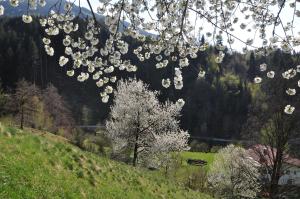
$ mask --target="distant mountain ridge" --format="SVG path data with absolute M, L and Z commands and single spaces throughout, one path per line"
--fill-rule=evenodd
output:
M 6 16 L 13 17 L 17 17 L 22 16 L 22 15 L 27 13 L 27 10 L 28 6 L 26 2 L 20 2 L 20 5 L 17 7 L 12 7 L 9 2 L 10 1 L 4 1 L 0 3 L 1 6 L 2 4 L 5 9 L 4 14 Z M 29 14 L 39 16 L 46 16 L 48 15 L 50 10 L 55 8 L 55 4 L 58 2 L 55 0 L 46 0 L 46 6 L 42 7 L 38 5 L 36 10 L 29 9 Z M 84 7 L 81 7 L 81 11 L 79 6 L 75 5 L 71 11 L 75 14 L 80 12 L 84 15 L 82 16 L 87 16 L 92 17 L 92 14 L 90 10 Z M 95 15 L 98 20 L 104 24 L 104 18 L 106 17 L 95 12 Z M 155 35 L 146 31 L 140 29 L 140 33 L 147 36 L 155 36 Z M 125 25 L 126 28 L 127 27 L 131 24 L 125 21 L 124 24 L 121 24 L 119 30 L 123 31 Z M 64 6 L 67 1 L 66 0 L 62 0 L 61 7 L 62 10 Z
M 17 7 L 12 7 L 9 2 L 10 1 L 4 1 L 0 3 L 1 6 L 2 4 L 5 9 L 4 14 L 6 16 L 16 17 L 21 16 L 26 13 L 27 13 L 27 9 L 28 7 L 27 2 L 20 2 L 19 6 Z M 57 2 L 58 1 L 52 0 L 47 0 L 46 3 L 47 4 L 43 7 L 42 7 L 38 5 L 37 8 L 38 9 L 29 9 L 29 14 L 41 16 L 45 16 L 48 15 L 49 11 L 54 9 Z M 83 7 L 81 8 L 81 12 L 83 15 L 92 16 L 91 11 Z M 80 12 L 80 8 L 76 5 L 75 5 L 72 10 L 74 14 L 75 14 Z M 62 10 L 64 6 L 67 1 L 66 0 L 62 0 L 61 7 Z M 102 19 L 105 17 L 96 13 L 95 12 L 96 16 L 100 19 Z

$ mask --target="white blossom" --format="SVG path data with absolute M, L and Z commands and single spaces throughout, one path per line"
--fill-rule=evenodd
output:
M 15 7 L 19 6 L 19 0 L 9 0 L 11 6 Z
M 107 86 L 105 89 L 105 91 L 107 94 L 111 94 L 113 92 L 113 88 L 111 86 Z
M 283 73 L 282 72 L 282 77 L 286 79 L 290 79 L 296 76 L 297 73 L 295 69 L 290 69 L 288 70 Z
M 106 96 L 102 96 L 102 101 L 103 103 L 107 103 L 109 99 L 109 95 L 104 95 Z
M 69 60 L 69 59 L 63 56 L 62 55 L 59 59 L 59 64 L 61 67 L 65 65 Z
M 183 107 L 185 103 L 185 101 L 181 98 L 179 99 L 178 99 L 176 103 L 179 107 Z
M 71 77 L 72 76 L 74 76 L 74 72 L 75 74 L 74 70 L 68 70 L 67 73 L 67 75 Z
M 267 64 L 265 63 L 261 64 L 260 65 L 260 71 L 264 72 L 265 71 L 267 70 Z
M 103 79 L 99 79 L 96 83 L 97 87 L 101 87 L 105 84 L 104 83 Z
M 254 82 L 258 84 L 262 82 L 262 78 L 260 77 L 255 77 L 254 80 Z
M 22 19 L 24 23 L 31 23 L 32 21 L 32 17 L 29 15 L 22 15 Z
M 273 78 L 275 77 L 275 72 L 274 71 L 271 71 L 267 72 L 267 77 L 272 79 Z
M 48 45 L 45 45 L 44 47 L 46 52 L 49 56 L 53 56 L 54 54 L 54 49 Z
M 102 71 L 103 81 L 108 84 L 116 82 L 114 78 L 110 81 L 106 79 L 111 77 L 118 70 L 126 72 L 136 72 L 140 63 L 136 65 L 131 64 L 129 60 L 124 59 L 131 49 L 124 37 L 130 37 L 137 41 L 137 45 L 133 50 L 134 55 L 141 62 L 151 58 L 154 62 L 153 67 L 160 69 L 176 67 L 180 70 L 190 65 L 191 59 L 197 58 L 199 53 L 209 49 L 210 44 L 215 43 L 214 47 L 217 53 L 211 60 L 220 63 L 224 60 L 225 52 L 230 51 L 232 44 L 245 45 L 242 51 L 246 52 L 253 48 L 258 55 L 264 56 L 279 48 L 286 53 L 290 53 L 296 48 L 300 46 L 300 38 L 296 33 L 294 17 L 281 26 L 277 26 L 279 20 L 285 12 L 278 13 L 278 9 L 271 9 L 276 5 L 276 1 L 254 1 L 249 4 L 236 1 L 200 1 L 196 0 L 154 1 L 143 1 L 139 0 L 129 1 L 116 1 L 104 0 L 97 7 L 97 12 L 104 16 L 104 23 L 109 31 L 108 36 L 103 43 L 99 41 L 101 31 L 96 21 L 87 16 L 86 23 L 78 24 L 75 19 L 81 14 L 73 12 L 73 2 L 67 2 L 59 9 L 53 8 L 47 17 L 39 20 L 42 27 L 47 35 L 47 39 L 43 39 L 46 53 L 50 56 L 54 56 L 54 48 L 50 46 L 53 37 L 61 33 L 65 36 L 62 43 L 65 47 L 65 54 L 70 57 L 69 61 L 75 70 L 84 71 L 85 75 L 79 77 L 80 82 L 85 80 L 89 73 L 97 82 L 100 76 L 93 73 Z M 26 23 L 32 22 L 29 10 L 45 6 L 47 0 L 29 0 L 27 13 L 22 16 L 22 20 Z M 178 74 L 169 78 L 177 89 L 183 89 L 183 76 Z M 300 72 L 300 65 L 295 69 L 290 69 L 281 74 L 283 78 L 288 79 L 295 77 L 297 72 Z M 199 41 L 199 35 L 203 34 L 210 38 L 210 42 Z M 8 0 L 12 7 L 18 7 L 21 1 L 17 0 Z M 155 36 L 145 36 L 140 30 L 155 32 Z M 259 66 L 262 73 L 268 69 L 265 63 Z M 267 78 L 274 78 L 276 72 L 268 71 Z M 248 32 L 258 33 L 256 38 L 246 36 Z M 202 78 L 206 75 L 201 70 L 197 77 Z M 257 76 L 253 82 L 259 83 L 263 80 Z M 4 15 L 4 7 L 0 5 L 0 15 Z M 128 21 L 130 25 L 126 27 L 122 27 L 124 21 Z M 292 16 L 299 16 L 299 10 L 295 10 Z M 293 2 L 288 5 L 293 9 L 297 6 Z M 161 79 L 163 85 L 168 86 L 168 81 Z M 267 30 L 274 28 L 274 32 L 270 35 Z M 60 66 L 67 59 L 58 60 Z M 244 20 L 240 19 L 239 13 L 244 15 Z M 73 34 L 80 29 L 81 34 Z M 77 52 L 80 52 L 80 57 L 77 57 Z M 95 63 L 98 58 L 102 61 Z M 230 48 L 225 48 L 228 43 Z M 284 35 L 279 34 L 284 31 Z M 223 45 L 223 41 L 228 42 Z
M 287 114 L 293 114 L 293 113 L 295 109 L 296 108 L 290 105 L 286 105 L 284 109 L 284 112 Z
M 110 78 L 110 82 L 115 83 L 117 79 L 117 78 L 118 77 L 114 76 Z
M 46 0 L 39 0 L 38 2 L 41 7 L 44 7 L 46 4 Z
M 204 70 L 200 70 L 198 74 L 198 78 L 202 78 L 205 77 L 206 72 Z
M 44 37 L 42 40 L 45 45 L 49 45 L 51 42 L 51 40 L 47 38 Z
M 300 65 L 297 65 L 296 68 L 296 70 L 299 74 L 300 72 Z
M 4 15 L 4 10 L 5 10 L 3 6 L 1 4 L 0 7 L 0 16 Z
M 162 85 L 164 88 L 168 88 L 170 86 L 171 82 L 169 78 L 165 79 L 162 79 Z

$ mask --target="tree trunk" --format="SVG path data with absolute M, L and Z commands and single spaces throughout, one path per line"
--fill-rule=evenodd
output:
M 277 150 L 276 156 L 276 160 L 273 162 L 274 164 L 271 177 L 270 192 L 270 197 L 271 199 L 275 199 L 277 194 L 278 188 L 279 180 L 281 173 L 280 173 L 283 160 L 283 152 L 281 147 L 278 147 Z
M 137 163 L 138 153 L 138 141 L 139 137 L 137 132 L 135 139 L 134 153 L 133 162 L 133 166 L 135 167 Z
M 138 142 L 140 130 L 140 115 L 138 111 L 137 116 L 137 122 L 136 131 L 135 138 L 134 151 L 133 164 L 134 168 L 137 164 L 138 156 Z
M 23 129 L 24 121 L 24 108 L 22 105 L 21 112 L 21 121 L 20 128 Z
M 287 131 L 284 127 L 284 122 L 281 115 L 279 115 L 275 120 L 275 127 L 277 131 L 276 136 L 277 142 L 275 146 L 276 148 L 276 154 L 272 163 L 273 163 L 272 173 L 271 178 L 269 194 L 270 192 L 270 198 L 273 199 L 277 198 L 278 190 L 279 186 L 279 180 L 281 176 L 282 166 L 282 164 L 284 160 L 284 156 L 285 146 L 287 142 L 287 136 L 289 131 Z

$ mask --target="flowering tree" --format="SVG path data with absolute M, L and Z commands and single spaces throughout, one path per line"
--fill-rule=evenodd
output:
M 288 53 L 292 53 L 300 44 L 299 36 L 295 34 L 297 30 L 297 22 L 300 12 L 297 6 L 300 0 L 147 0 L 101 0 L 97 6 L 93 6 L 90 0 L 86 0 L 90 13 L 82 11 L 83 2 L 79 0 L 69 1 L 58 0 L 51 5 L 48 16 L 40 19 L 41 25 L 44 29 L 46 35 L 43 39 L 45 50 L 49 56 L 53 56 L 55 51 L 51 45 L 51 39 L 55 39 L 58 34 L 64 35 L 63 44 L 65 48 L 65 52 L 58 60 L 60 66 L 68 67 L 67 76 L 77 76 L 78 81 L 82 82 L 92 78 L 96 81 L 96 85 L 102 89 L 101 93 L 102 101 L 106 103 L 111 92 L 109 86 L 117 80 L 117 71 L 136 72 L 140 66 L 133 64 L 126 54 L 131 50 L 141 62 L 151 59 L 156 61 L 155 69 L 169 68 L 175 72 L 166 75 L 162 80 L 163 86 L 167 88 L 173 84 L 176 89 L 181 89 L 183 85 L 181 71 L 189 66 L 189 60 L 197 57 L 199 51 L 205 51 L 211 42 L 216 46 L 215 62 L 221 63 L 225 55 L 226 45 L 233 51 L 232 45 L 244 45 L 244 50 L 253 49 L 259 54 L 266 55 L 279 48 Z M 33 11 L 48 4 L 47 0 L 27 0 L 28 8 L 22 18 L 25 23 L 31 23 Z M 126 40 L 129 36 L 140 43 L 136 48 L 131 48 Z M 110 34 L 104 43 L 100 42 L 99 38 L 102 30 Z M 11 7 L 18 7 L 21 2 L 17 0 L 9 0 Z M 205 35 L 211 40 L 206 43 L 201 42 L 200 35 Z M 78 18 L 86 19 L 88 22 L 79 27 Z M 201 78 L 206 72 L 204 71 L 194 68 Z M 99 21 L 99 13 L 105 17 L 103 26 Z M 0 15 L 5 14 L 4 6 L 0 5 Z M 147 31 L 154 34 L 147 36 L 142 31 Z M 292 13 L 289 17 L 285 17 L 287 12 Z M 286 109 L 294 109 L 290 105 Z M 81 34 L 74 34 L 80 30 Z
M 238 198 L 257 198 L 257 194 L 260 190 L 258 165 L 254 160 L 250 158 L 246 151 L 240 147 L 236 147 L 233 145 L 229 145 L 218 152 L 215 156 L 214 161 L 210 169 L 208 177 L 209 184 L 211 185 L 216 193 L 222 196 L 222 198 L 231 198 L 229 199 Z
M 148 165 L 154 163 L 159 167 L 163 159 L 159 161 L 157 157 L 161 157 L 162 154 L 166 155 L 170 152 L 175 151 L 187 150 L 189 148 L 187 144 L 189 136 L 188 133 L 180 129 L 178 118 L 184 102 L 181 98 L 175 103 L 167 102 L 163 104 L 160 103 L 157 98 L 157 92 L 149 91 L 147 86 L 142 81 L 132 80 L 126 81 L 122 81 L 118 84 L 113 106 L 111 108 L 110 118 L 106 124 L 108 135 L 111 139 L 113 144 L 113 151 L 118 152 L 128 148 L 133 154 L 133 158 L 132 162 L 135 167 L 139 163 L 144 163 Z
M 280 186 L 279 184 L 281 176 L 288 169 L 284 165 L 288 158 L 290 158 L 287 154 L 291 154 L 291 141 L 295 138 L 299 137 L 299 112 L 295 111 L 295 107 L 299 105 L 299 93 L 296 91 L 300 84 L 299 80 L 296 78 L 300 71 L 300 65 L 293 68 L 289 66 L 296 61 L 290 55 L 284 54 L 278 51 L 274 56 L 273 60 L 269 60 L 259 66 L 260 72 L 260 76 L 268 77 L 264 79 L 257 77 L 256 78 L 258 85 L 255 85 L 261 92 L 253 102 L 249 112 L 248 119 L 244 129 L 245 138 L 259 144 L 251 147 L 253 155 L 260 161 L 262 169 L 269 178 L 264 182 L 264 188 L 268 193 L 270 198 L 276 198 L 281 194 L 294 192 L 293 187 L 287 186 Z M 275 64 L 279 58 L 280 63 Z

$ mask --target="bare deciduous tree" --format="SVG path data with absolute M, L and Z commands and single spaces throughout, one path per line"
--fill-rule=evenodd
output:
M 40 95 L 39 90 L 35 85 L 31 84 L 23 79 L 19 81 L 18 80 L 15 93 L 12 97 L 12 108 L 15 112 L 17 115 L 17 117 L 20 122 L 20 128 L 23 129 L 25 121 L 29 119 L 30 119 L 30 115 L 35 111 L 35 105 L 32 100 L 32 97 L 36 95 Z

